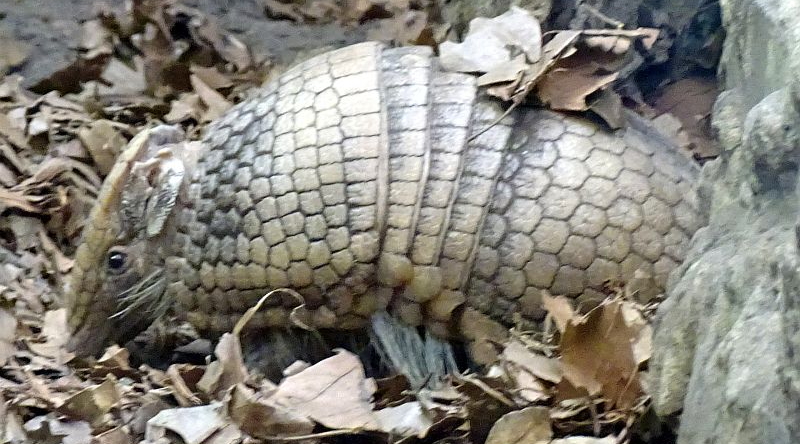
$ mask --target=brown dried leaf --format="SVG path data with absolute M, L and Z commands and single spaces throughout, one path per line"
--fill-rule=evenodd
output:
M 134 438 L 121 426 L 120 426 L 101 433 L 93 437 L 91 443 L 94 444 L 134 444 Z
M 64 364 L 73 358 L 73 354 L 66 351 L 65 345 L 69 336 L 69 329 L 67 321 L 67 314 L 65 309 L 62 308 L 45 312 L 42 328 L 42 335 L 46 341 L 38 342 L 26 341 L 29 349 L 33 352 L 41 356 L 51 358 L 59 364 Z
M 209 405 L 162 410 L 147 422 L 145 437 L 149 442 L 158 442 L 162 439 L 167 441 L 168 431 L 179 435 L 185 444 L 201 444 L 228 425 L 228 421 L 224 414 L 224 406 L 218 402 Z
M 198 122 L 201 120 L 202 108 L 200 101 L 200 97 L 194 93 L 185 93 L 180 95 L 178 99 L 171 102 L 169 113 L 164 116 L 165 123 L 180 123 L 190 119 L 193 119 Z
M 558 330 L 563 334 L 568 323 L 576 318 L 576 314 L 571 304 L 569 299 L 563 296 L 558 296 L 554 297 L 544 290 L 542 293 L 542 303 L 544 308 L 555 323 Z
M 40 212 L 39 208 L 32 204 L 25 195 L 19 192 L 7 190 L 7 189 L 0 188 L 0 210 L 7 208 L 17 208 L 23 211 L 31 213 L 38 213 Z
M 27 437 L 23 427 L 23 421 L 20 415 L 15 412 L 8 409 L 7 408 L 11 402 L 0 399 L 0 424 L 4 424 L 0 429 L 0 439 L 2 439 L 9 443 L 21 443 L 27 441 Z
M 248 376 L 248 372 L 243 360 L 240 343 L 238 337 L 229 333 L 225 333 L 220 339 L 214 351 L 217 360 L 208 365 L 206 372 L 197 384 L 199 390 L 216 399 L 221 399 L 223 393 L 235 385 L 245 381 Z
M 477 86 L 484 86 L 499 83 L 504 83 L 511 82 L 511 94 L 527 66 L 524 55 L 521 54 L 516 57 L 499 65 L 492 70 L 484 74 L 477 79 Z
M 368 39 L 393 43 L 404 46 L 413 45 L 419 45 L 436 47 L 440 41 L 437 30 L 429 21 L 427 12 L 422 11 L 406 11 L 391 18 L 381 20 L 379 26 L 373 28 L 368 31 Z
M 539 60 L 529 65 L 524 72 L 515 89 L 512 99 L 515 104 L 519 104 L 524 102 L 529 94 L 538 84 L 545 73 L 556 63 L 561 59 L 569 56 L 574 53 L 575 49 L 574 47 L 580 35 L 580 31 L 559 31 L 542 47 L 542 55 Z
M 234 83 L 229 76 L 222 73 L 214 67 L 204 67 L 196 65 L 192 65 L 190 68 L 191 73 L 195 75 L 206 84 L 206 85 L 215 90 L 219 90 L 229 88 L 234 85 Z
M 130 354 L 128 350 L 117 345 L 113 345 L 106 348 L 102 356 L 97 361 L 97 365 L 109 368 L 117 368 L 126 370 L 130 368 L 129 360 Z
M 41 80 L 34 85 L 30 87 L 31 91 L 42 94 L 54 91 L 57 91 L 65 94 L 70 93 L 76 93 L 80 92 L 82 84 L 89 81 L 99 80 L 107 64 L 111 60 L 111 55 L 106 53 L 99 53 L 90 57 L 81 56 L 68 65 L 53 73 L 48 77 Z
M 585 111 L 589 109 L 586 99 L 591 94 L 608 86 L 618 77 L 618 73 L 599 73 L 594 65 L 587 65 L 575 68 L 564 68 L 557 65 L 544 75 L 537 85 L 538 96 L 544 103 L 549 104 L 551 109 L 563 111 Z
M 605 398 L 610 407 L 630 408 L 643 393 L 638 374 L 638 364 L 634 356 L 632 344 L 638 339 L 637 332 L 625 323 L 621 302 L 613 302 L 599 306 L 590 312 L 579 322 L 569 322 L 560 340 L 561 359 L 564 378 L 576 388 L 585 390 L 591 395 Z
M 17 175 L 8 168 L 4 164 L 0 163 L 0 185 L 7 187 L 12 187 L 18 184 Z
M 565 438 L 552 440 L 549 444 L 616 444 L 620 441 L 614 436 L 607 436 L 602 438 L 581 436 L 573 436 Z
M 44 229 L 40 229 L 38 233 L 41 246 L 45 253 L 47 253 L 52 260 L 59 272 L 65 274 L 71 270 L 74 264 L 75 260 L 64 255 L 64 254 L 58 247 L 54 241 L 49 237 Z
M 117 380 L 113 375 L 109 374 L 103 383 L 89 387 L 73 395 L 64 402 L 57 410 L 73 418 L 84 420 L 93 424 L 98 424 L 103 420 L 103 416 L 119 403 L 120 395 L 117 385 Z
M 525 403 L 536 403 L 547 400 L 551 398 L 551 390 L 549 390 L 540 382 L 541 380 L 537 378 L 531 373 L 527 371 L 515 371 L 512 376 L 516 385 L 516 393 Z
M 637 304 L 627 301 L 621 301 L 621 309 L 625 322 L 635 334 L 635 339 L 632 345 L 635 362 L 640 365 L 648 361 L 652 355 L 652 340 L 653 332 L 651 326 L 644 317 L 641 310 Z
M 113 49 L 112 34 L 103 24 L 100 19 L 94 19 L 83 22 L 81 39 L 79 47 L 86 52 L 85 57 L 90 59 L 102 55 L 109 55 L 113 53 Z
M 673 129 L 674 133 L 666 133 L 676 136 L 675 140 L 685 148 L 700 157 L 707 158 L 718 156 L 721 148 L 713 133 L 710 123 L 711 110 L 718 93 L 718 88 L 713 78 L 692 77 L 680 80 L 664 88 L 659 97 L 655 100 L 654 107 L 662 115 L 670 115 L 679 122 L 679 126 Z M 654 120 L 659 120 L 660 116 Z
M 483 18 L 476 18 L 471 21 L 468 33 L 462 43 L 444 42 L 440 45 L 440 62 L 445 70 L 459 72 L 489 72 L 511 61 L 517 52 L 523 52 L 530 63 L 535 63 L 541 59 L 541 32 L 539 22 L 526 10 L 513 6 L 504 14 L 491 19 Z M 516 52 L 512 52 L 509 48 L 513 48 Z
M 0 366 L 5 365 L 8 360 L 16 351 L 14 343 L 17 325 L 17 321 L 11 312 L 0 307 Z
M 602 90 L 596 100 L 592 101 L 589 108 L 598 115 L 608 124 L 610 128 L 615 129 L 621 128 L 624 124 L 623 107 L 622 100 L 618 94 L 610 88 L 607 88 Z
M 282 405 L 304 413 L 313 420 L 331 429 L 349 429 L 378 430 L 380 426 L 373 412 L 372 398 L 376 389 L 375 381 L 365 377 L 364 370 L 358 357 L 344 350 L 337 350 L 337 354 L 320 362 L 297 374 L 286 378 L 280 384 L 272 399 Z M 330 408 L 335 405 L 335 409 Z
M 492 427 L 486 440 L 486 444 L 549 444 L 553 434 L 550 423 L 549 409 L 545 407 L 528 407 L 521 410 L 510 412 L 502 416 Z
M 472 308 L 466 308 L 460 319 L 459 331 L 463 334 L 465 339 L 471 341 L 469 345 L 470 355 L 475 362 L 482 365 L 490 365 L 497 361 L 499 354 L 496 346 L 505 342 L 508 335 L 508 330 L 502 325 L 480 312 Z
M 207 109 L 202 118 L 203 122 L 211 121 L 217 118 L 230 108 L 233 105 L 223 96 L 207 85 L 196 75 L 190 75 L 190 81 L 194 90 L 207 107 Z
M 192 391 L 184 378 L 184 374 L 181 370 L 185 367 L 183 365 L 173 364 L 167 369 L 166 374 L 169 378 L 173 390 L 173 394 L 178 402 L 179 405 L 183 407 L 194 406 L 202 404 L 202 402 Z
M 21 149 L 28 148 L 27 138 L 25 132 L 24 122 L 15 121 L 10 118 L 10 113 L 0 113 L 0 135 L 5 137 L 10 143 Z
M 5 75 L 9 70 L 22 64 L 27 58 L 30 52 L 31 46 L 27 43 L 17 40 L 3 32 L 0 35 L 0 75 Z
M 82 443 L 86 443 L 90 442 L 92 436 L 91 431 L 91 427 L 86 421 L 64 421 L 48 416 L 39 416 L 25 423 L 24 427 L 31 442 L 40 444 Z
M 125 96 L 136 96 L 144 94 L 147 88 L 144 72 L 145 64 L 140 55 L 132 58 L 131 64 L 124 63 L 116 58 L 111 59 L 101 76 L 103 81 L 102 83 L 97 82 L 97 94 L 101 96 L 112 96 L 116 97 Z
M 91 123 L 89 126 L 81 128 L 78 133 L 79 138 L 91 155 L 98 167 L 99 172 L 103 175 L 107 175 L 114 163 L 117 156 L 127 144 L 127 141 L 116 127 L 114 123 L 108 120 L 102 119 Z
M 300 412 L 280 405 L 271 398 L 266 398 L 260 393 L 256 392 L 243 384 L 238 384 L 230 390 L 226 405 L 227 411 L 233 421 L 238 427 L 249 435 L 258 438 L 266 439 L 276 436 L 290 436 L 305 435 L 311 433 L 314 428 L 314 423 Z
M 24 174 L 32 171 L 33 167 L 29 160 L 20 156 L 8 142 L 4 139 L 0 137 L 0 156 L 14 168 L 18 171 Z
M 427 411 L 423 405 L 417 401 L 413 401 L 376 411 L 374 414 L 379 424 L 379 430 L 391 435 L 402 436 L 415 436 L 419 438 L 424 438 L 434 423 L 431 418 L 431 413 Z
M 563 376 L 560 364 L 558 361 L 539 354 L 534 353 L 518 341 L 513 340 L 507 343 L 502 355 L 505 360 L 534 375 L 546 381 L 556 384 L 560 382 Z
M 288 19 L 300 23 L 304 21 L 304 17 L 298 5 L 291 3 L 284 3 L 277 0 L 261 0 L 267 16 L 273 19 Z

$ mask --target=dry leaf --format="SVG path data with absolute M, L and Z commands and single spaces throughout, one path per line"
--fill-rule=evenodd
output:
M 27 439 L 22 420 L 20 416 L 14 412 L 6 410 L 9 403 L 3 399 L 0 403 L 0 425 L 0 439 L 1 439 L 8 443 L 21 443 L 26 441 Z
M 202 109 L 199 96 L 195 93 L 182 93 L 177 100 L 173 100 L 170 105 L 170 112 L 163 117 L 166 123 L 180 123 L 190 119 L 197 121 L 201 121 Z
M 299 23 L 303 22 L 304 18 L 300 10 L 299 6 L 292 3 L 284 3 L 277 0 L 260 0 L 264 6 L 266 14 L 269 18 L 278 19 L 288 19 Z
M 496 345 L 502 344 L 508 336 L 508 330 L 503 326 L 489 317 L 473 308 L 469 307 L 464 310 L 460 321 L 459 331 L 464 334 L 464 339 L 470 341 L 469 346 L 469 352 L 472 360 L 481 365 L 491 365 L 496 361 L 499 355 Z
M 84 421 L 64 421 L 53 418 L 49 416 L 38 416 L 25 423 L 24 427 L 30 441 L 39 444 L 85 443 L 90 442 L 92 435 L 92 430 L 89 424 Z
M 120 399 L 120 394 L 117 387 L 117 379 L 110 373 L 102 384 L 93 386 L 80 391 L 66 400 L 63 405 L 58 407 L 58 411 L 75 418 L 81 419 L 93 424 L 102 421 L 104 415 L 117 405 Z
M 0 308 L 0 366 L 5 365 L 9 358 L 13 355 L 16 350 L 14 343 L 17 325 L 17 321 L 11 313 L 7 309 Z
M 24 124 L 14 120 L 10 117 L 10 113 L 0 113 L 0 135 L 4 136 L 9 142 L 19 148 L 27 148 L 28 146 L 27 138 L 25 134 L 25 129 Z
M 619 442 L 617 438 L 613 436 L 609 436 L 601 438 L 594 437 L 578 436 L 573 436 L 565 438 L 552 440 L 549 444 L 616 444 Z
M 237 336 L 226 332 L 220 339 L 216 347 L 214 352 L 217 359 L 208 365 L 206 372 L 197 384 L 198 388 L 203 392 L 219 400 L 222 393 L 237 384 L 245 381 L 248 376 L 248 372 L 243 360 L 240 343 Z
M 0 185 L 7 187 L 12 187 L 18 183 L 17 174 L 4 165 L 5 164 L 0 163 Z
M 39 209 L 30 202 L 27 197 L 20 193 L 0 188 L 0 212 L 6 208 L 17 208 L 29 213 L 38 213 Z
M 550 423 L 549 409 L 545 407 L 528 407 L 518 411 L 510 412 L 501 417 L 493 426 L 486 440 L 486 444 L 549 444 L 553 434 Z
M 493 35 L 489 34 L 484 36 L 477 36 L 467 37 L 461 44 L 445 41 L 440 46 L 440 61 L 444 69 L 448 71 L 471 73 L 483 73 L 488 72 L 509 61 L 511 57 L 510 53 L 504 46 L 502 41 Z
M 390 435 L 407 436 L 415 436 L 419 438 L 424 438 L 433 424 L 430 413 L 428 413 L 421 403 L 416 401 L 404 403 L 393 407 L 388 407 L 375 412 L 375 416 L 379 424 L 378 429 Z
M 513 6 L 509 11 L 492 19 L 480 18 L 473 19 L 470 23 L 469 30 L 462 43 L 444 42 L 440 45 L 440 62 L 445 70 L 459 72 L 477 72 L 484 73 L 499 69 L 504 64 L 509 62 L 517 55 L 511 48 L 526 55 L 528 62 L 533 63 L 539 61 L 541 54 L 541 31 L 538 21 L 526 10 Z
M 226 426 L 228 422 L 224 414 L 224 406 L 219 403 L 208 404 L 210 405 L 162 410 L 147 422 L 147 427 L 145 435 L 145 439 L 152 442 L 168 438 L 167 430 L 180 436 L 184 444 L 200 444 Z
M 560 382 L 562 378 L 562 371 L 558 361 L 530 351 L 523 344 L 515 340 L 511 340 L 506 346 L 501 356 L 507 361 L 529 372 L 537 377 L 549 382 L 556 384 Z
M 214 67 L 204 67 L 196 65 L 192 65 L 190 68 L 191 73 L 195 75 L 209 87 L 215 90 L 218 90 L 232 87 L 234 84 L 230 77 L 222 73 Z
M 129 356 L 130 354 L 127 349 L 120 347 L 116 345 L 112 345 L 105 350 L 102 356 L 98 359 L 97 364 L 104 367 L 111 368 L 130 369 L 129 360 Z
M 621 302 L 612 302 L 601 306 L 589 312 L 580 322 L 569 322 L 561 338 L 560 347 L 562 354 L 561 359 L 564 378 L 576 388 L 586 389 L 589 394 L 602 396 L 611 407 L 616 406 L 623 409 L 630 408 L 643 393 L 638 374 L 638 364 L 634 356 L 632 344 L 637 340 L 637 332 L 625 323 Z
M 212 121 L 220 116 L 233 105 L 220 94 L 206 84 L 196 75 L 191 75 L 190 79 L 192 86 L 197 94 L 207 107 L 207 109 L 203 117 L 203 121 Z
M 542 304 L 544 308 L 548 313 L 549 317 L 553 319 L 559 332 L 563 334 L 569 322 L 576 318 L 576 313 L 571 304 L 570 300 L 563 296 L 552 297 L 547 291 L 542 291 Z
M 127 430 L 120 426 L 104 432 L 100 433 L 92 438 L 91 444 L 134 444 L 134 438 L 130 436 Z
M 94 122 L 90 125 L 81 129 L 78 133 L 80 139 L 89 152 L 98 167 L 99 172 L 103 175 L 107 175 L 114 163 L 117 156 L 127 144 L 127 140 L 122 135 L 111 121 L 101 119 Z
M 557 65 L 544 75 L 537 85 L 538 96 L 544 103 L 548 104 L 551 109 L 563 111 L 587 111 L 589 107 L 586 101 L 587 96 L 608 86 L 618 77 L 618 73 L 600 74 L 595 66 L 589 65 L 577 68 L 564 68 Z
M 193 366 L 188 368 L 184 365 L 173 364 L 167 369 L 166 374 L 169 378 L 174 394 L 173 394 L 181 407 L 186 407 L 200 405 L 202 404 L 201 399 L 195 395 L 189 387 L 184 377 L 185 372 L 181 370 L 202 370 Z M 196 386 L 197 381 L 194 381 Z
M 525 60 L 525 57 L 522 53 L 514 58 L 499 65 L 490 71 L 477 78 L 477 86 L 485 86 L 498 83 L 513 82 L 512 87 L 516 87 L 516 82 L 520 79 L 522 74 L 528 65 Z
M 243 384 L 238 384 L 230 390 L 229 398 L 226 402 L 227 411 L 231 418 L 238 427 L 249 435 L 257 438 L 266 439 L 276 436 L 290 436 L 305 435 L 311 433 L 314 428 L 314 423 L 298 411 L 279 405 L 271 398 L 266 398 Z
M 108 64 L 102 74 L 102 78 L 103 82 L 97 84 L 97 93 L 102 96 L 136 96 L 144 94 L 147 87 L 144 74 L 144 61 L 140 55 L 132 58 L 131 64 L 124 63 L 118 59 L 114 58 Z
M 655 99 L 654 108 L 662 115 L 655 119 L 654 123 L 663 129 L 671 129 L 675 132 L 665 133 L 676 136 L 675 140 L 683 147 L 702 158 L 712 158 L 718 156 L 721 148 L 713 133 L 710 123 L 711 110 L 718 93 L 718 88 L 713 78 L 694 77 L 683 79 L 665 87 L 659 96 Z M 661 116 L 670 116 L 679 122 L 678 126 L 661 127 L 659 120 Z
M 29 44 L 17 40 L 3 32 L 4 33 L 0 33 L 0 75 L 4 75 L 7 74 L 9 70 L 22 64 L 28 57 L 31 48 Z
M 65 345 L 69 336 L 69 330 L 67 322 L 67 314 L 65 309 L 61 308 L 60 309 L 52 310 L 45 312 L 43 321 L 42 334 L 45 338 L 45 342 L 38 342 L 26 341 L 28 348 L 33 352 L 41 356 L 51 358 L 56 362 L 60 364 L 64 364 L 73 358 L 73 354 L 66 351 Z
M 620 96 L 609 87 L 600 91 L 599 95 L 588 107 L 602 118 L 608 124 L 610 128 L 615 129 L 621 128 L 624 124 L 623 107 L 622 100 Z
M 649 360 L 652 355 L 652 339 L 653 333 L 652 328 L 643 316 L 641 311 L 636 304 L 626 301 L 621 301 L 621 309 L 625 322 L 635 334 L 635 338 L 632 345 L 634 358 L 637 364 L 641 365 Z
M 326 427 L 333 429 L 348 429 L 379 430 L 380 425 L 373 413 L 372 398 L 376 389 L 374 380 L 365 378 L 364 370 L 358 357 L 344 350 L 337 350 L 337 354 L 320 362 L 297 374 L 286 378 L 280 383 L 273 398 L 277 403 L 302 412 L 310 418 Z M 335 409 L 330 408 L 335 405 Z

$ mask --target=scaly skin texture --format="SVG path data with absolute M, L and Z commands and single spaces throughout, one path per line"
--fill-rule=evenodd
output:
M 578 298 L 596 296 L 604 281 L 615 278 L 630 279 L 638 269 L 650 273 L 661 290 L 669 273 L 683 258 L 688 240 L 700 224 L 691 187 L 698 168 L 651 133 L 631 129 L 612 134 L 585 120 L 536 109 L 519 109 L 501 119 L 504 109 L 496 100 L 478 94 L 473 76 L 441 71 L 427 47 L 389 49 L 367 42 L 318 56 L 293 68 L 207 128 L 197 163 L 189 162 L 174 205 L 157 233 L 132 235 L 146 246 L 137 248 L 113 230 L 138 231 L 130 227 L 103 228 L 100 220 L 131 206 L 153 208 L 132 198 L 121 203 L 118 181 L 108 180 L 87 232 L 71 282 L 70 321 L 79 338 L 94 337 L 87 347 L 75 340 L 72 346 L 85 352 L 98 352 L 96 344 L 120 339 L 97 323 L 119 310 L 119 291 L 132 283 L 107 284 L 117 277 L 104 271 L 111 246 L 129 250 L 127 261 L 140 260 L 161 273 L 152 282 L 164 291 L 146 298 L 169 303 L 174 312 L 205 332 L 229 331 L 244 311 L 272 289 L 288 287 L 300 292 L 305 305 L 298 310 L 295 297 L 273 297 L 248 325 L 249 329 L 290 326 L 298 322 L 315 328 L 352 329 L 363 327 L 373 313 L 388 309 L 410 325 L 424 325 L 439 336 L 464 336 L 458 321 L 466 306 L 508 323 L 516 313 L 529 320 L 541 316 L 541 289 Z M 156 313 L 131 314 L 116 323 L 123 326 L 151 322 Z M 122 157 L 147 164 L 158 146 Z M 183 158 L 179 148 L 161 158 Z M 111 176 L 127 174 L 119 162 Z

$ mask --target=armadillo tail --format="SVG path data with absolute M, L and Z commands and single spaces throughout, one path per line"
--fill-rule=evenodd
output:
M 434 386 L 441 381 L 444 376 L 457 372 L 458 368 L 452 346 L 449 342 L 427 332 L 421 333 L 419 329 L 411 326 L 384 312 L 379 312 L 371 318 L 371 339 L 372 345 L 386 366 L 394 373 L 402 374 L 407 377 L 413 388 L 419 388 L 426 385 Z

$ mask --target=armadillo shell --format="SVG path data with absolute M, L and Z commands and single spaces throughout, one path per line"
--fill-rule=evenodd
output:
M 507 323 L 517 314 L 528 320 L 541 316 L 541 290 L 577 298 L 595 298 L 608 279 L 631 279 L 636 275 L 653 276 L 652 291 L 662 291 L 669 273 L 682 261 L 690 237 L 700 225 L 692 187 L 698 169 L 655 132 L 632 129 L 610 132 L 589 121 L 539 109 L 521 108 L 504 116 L 504 104 L 479 94 L 474 76 L 443 71 L 428 47 L 387 48 L 377 43 L 364 43 L 323 54 L 292 68 L 210 126 L 205 135 L 206 150 L 192 178 L 179 216 L 177 242 L 168 263 L 168 290 L 178 303 L 178 311 L 202 330 L 228 331 L 243 312 L 270 290 L 286 287 L 299 291 L 305 304 L 299 308 L 296 296 L 275 293 L 248 325 L 253 328 L 299 324 L 319 328 L 351 329 L 363 326 L 371 314 L 387 307 L 411 325 L 426 324 L 435 331 L 445 332 L 454 312 L 465 305 Z

